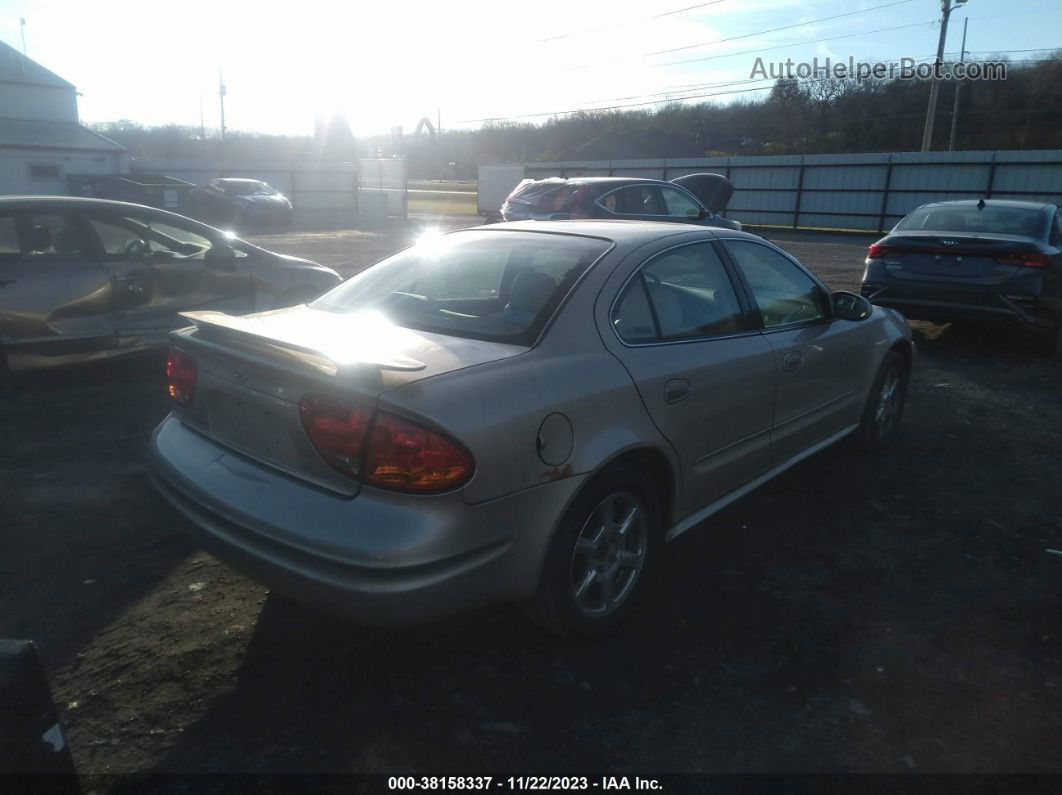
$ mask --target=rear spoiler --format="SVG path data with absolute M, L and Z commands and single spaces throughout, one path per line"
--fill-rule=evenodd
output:
M 310 346 L 259 330 L 255 319 L 233 316 L 214 311 L 179 312 L 181 317 L 190 321 L 200 330 L 210 337 L 218 338 L 225 337 L 260 348 L 279 350 L 318 360 L 318 370 L 321 362 L 334 374 L 341 369 L 351 367 L 373 367 L 384 370 L 417 371 L 425 369 L 426 364 L 407 356 L 395 355 L 368 356 L 360 355 L 350 360 L 337 358 L 319 348 Z

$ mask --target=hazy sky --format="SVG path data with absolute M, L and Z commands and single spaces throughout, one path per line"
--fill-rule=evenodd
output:
M 19 18 L 24 16 L 28 55 L 78 86 L 82 121 L 130 119 L 147 124 L 200 124 L 200 106 L 208 128 L 218 126 L 217 72 L 222 69 L 227 87 L 226 118 L 229 128 L 285 133 L 311 133 L 316 113 L 345 112 L 356 134 L 385 132 L 394 124 L 410 130 L 420 117 L 441 111 L 443 127 L 474 127 L 480 119 L 649 102 L 687 94 L 717 94 L 710 102 L 764 95 L 747 90 L 768 84 L 746 82 L 756 59 L 801 61 L 823 56 L 877 60 L 932 57 L 938 38 L 939 0 L 731 0 L 702 5 L 693 0 L 546 0 L 471 2 L 440 0 L 374 0 L 370 2 L 187 0 L 180 2 L 99 0 L 0 0 L 0 39 L 21 49 Z M 1020 50 L 1062 47 L 1062 0 L 973 0 L 952 15 L 947 51 L 958 52 L 964 17 L 970 18 L 967 48 L 979 56 L 1011 50 L 1014 60 L 1037 56 Z

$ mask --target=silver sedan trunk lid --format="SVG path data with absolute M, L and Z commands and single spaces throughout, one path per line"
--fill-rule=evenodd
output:
M 332 313 L 301 306 L 239 318 L 212 312 L 186 313 L 197 327 L 174 333 L 174 346 L 188 352 L 197 362 L 198 376 L 193 404 L 178 411 L 183 421 L 197 431 L 245 455 L 324 488 L 352 497 L 358 492 L 358 483 L 332 469 L 311 445 L 299 417 L 298 403 L 307 393 L 326 394 L 373 411 L 381 392 L 440 374 L 513 356 L 526 351 L 525 347 L 417 331 L 396 326 L 380 315 Z

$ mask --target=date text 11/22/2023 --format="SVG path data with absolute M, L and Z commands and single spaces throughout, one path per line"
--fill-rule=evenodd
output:
M 664 789 L 658 779 L 624 776 L 531 776 L 502 777 L 488 776 L 392 776 L 388 778 L 388 789 L 394 791 L 488 790 L 497 789 L 512 791 L 575 791 L 584 790 L 620 791 L 624 790 L 659 791 Z

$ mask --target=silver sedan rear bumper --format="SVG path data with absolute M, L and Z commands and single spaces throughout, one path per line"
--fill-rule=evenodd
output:
M 584 479 L 578 476 L 541 485 L 473 506 L 465 502 L 459 492 L 432 496 L 410 496 L 365 488 L 353 499 L 328 493 L 232 452 L 182 425 L 171 415 L 154 431 L 148 452 L 152 479 L 161 494 L 193 523 L 204 546 L 227 564 L 293 599 L 369 624 L 412 624 L 487 604 L 529 598 L 535 590 L 552 529 Z

